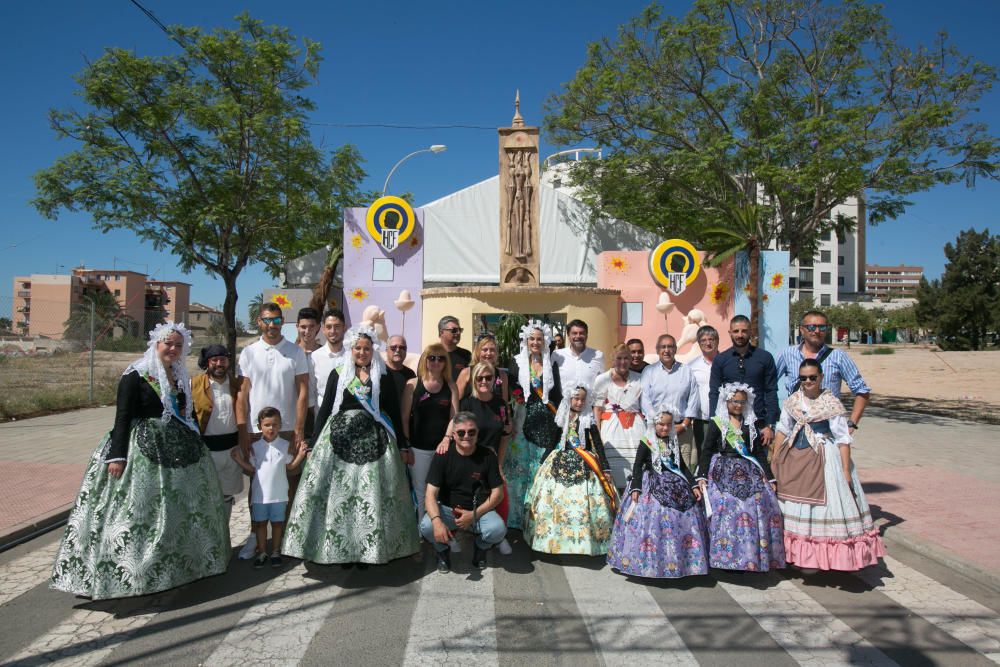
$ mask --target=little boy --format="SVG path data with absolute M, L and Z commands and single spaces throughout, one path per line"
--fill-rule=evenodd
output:
M 251 462 L 247 461 L 240 447 L 232 449 L 232 456 L 246 474 L 252 476 L 251 493 L 251 519 L 256 538 L 257 549 L 253 566 L 258 569 L 264 567 L 268 559 L 266 551 L 268 522 L 270 522 L 273 542 L 270 560 L 271 566 L 277 568 L 284 564 L 280 551 L 283 534 L 289 490 L 288 473 L 296 470 L 306 455 L 307 447 L 300 447 L 293 459 L 289 452 L 289 442 L 279 437 L 281 414 L 276 408 L 268 407 L 260 411 L 257 422 L 262 438 L 251 446 Z

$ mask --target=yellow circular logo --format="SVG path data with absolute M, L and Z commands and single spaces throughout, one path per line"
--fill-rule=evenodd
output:
M 676 296 L 683 292 L 688 284 L 696 279 L 700 271 L 700 259 L 695 247 L 688 242 L 680 239 L 669 239 L 660 244 L 649 254 L 649 267 L 650 273 L 656 283 L 664 287 Z
M 384 196 L 372 203 L 366 214 L 366 227 L 372 238 L 388 252 L 392 252 L 410 236 L 415 226 L 415 217 L 412 207 L 404 199 L 393 196 Z

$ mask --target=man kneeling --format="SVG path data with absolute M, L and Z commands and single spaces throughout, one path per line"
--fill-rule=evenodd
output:
M 461 410 L 452 420 L 453 439 L 446 453 L 435 455 L 428 472 L 425 502 L 426 511 L 420 526 L 421 535 L 434 545 L 437 552 L 438 571 L 444 573 L 450 571 L 449 540 L 457 530 L 471 531 L 475 536 L 473 567 L 485 568 L 487 551 L 505 539 L 506 526 L 495 510 L 503 498 L 503 484 L 496 455 L 486 447 L 477 447 L 477 428 L 474 414 Z

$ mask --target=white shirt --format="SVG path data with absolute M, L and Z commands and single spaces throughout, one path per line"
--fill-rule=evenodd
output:
M 209 385 L 213 408 L 208 420 L 205 430 L 204 435 L 209 436 L 231 434 L 237 430 L 237 426 L 232 395 L 228 376 L 224 382 L 219 382 L 209 377 Z
M 586 348 L 579 356 L 569 347 L 555 350 L 552 354 L 552 360 L 559 368 L 560 381 L 564 395 L 569 395 L 576 386 L 584 386 L 593 389 L 597 376 L 605 370 L 604 357 L 601 351 L 591 348 Z
M 617 405 L 625 412 L 641 412 L 640 400 L 641 392 L 640 373 L 629 371 L 625 385 L 620 387 L 611 380 L 612 369 L 599 375 L 595 380 L 594 393 L 594 406 L 609 412 L 612 404 Z
M 293 457 L 289 454 L 289 442 L 279 437 L 270 443 L 262 439 L 252 444 L 251 462 L 255 469 L 251 487 L 251 503 L 264 503 L 287 502 L 289 489 L 286 466 L 293 461 Z
M 686 363 L 688 367 L 691 371 L 699 388 L 700 408 L 697 419 L 707 420 L 711 418 L 709 411 L 710 402 L 709 398 L 710 380 L 710 376 L 712 363 L 706 360 L 702 354 Z
M 676 420 L 696 417 L 700 411 L 699 387 L 689 367 L 676 360 L 669 371 L 658 361 L 646 367 L 641 374 L 641 404 L 645 418 L 655 420 L 661 407 L 671 405 L 678 411 L 674 416 Z
M 314 388 L 316 393 L 317 405 L 322 405 L 329 376 L 332 370 L 341 368 L 349 353 L 346 347 L 342 347 L 341 351 L 335 353 L 330 350 L 329 344 L 325 344 L 311 353 L 310 358 L 313 369 L 310 383 Z
M 309 367 L 305 352 L 299 346 L 284 338 L 276 345 L 269 345 L 261 338 L 241 351 L 238 363 L 238 373 L 240 377 L 248 378 L 251 384 L 249 398 L 248 428 L 255 433 L 259 432 L 257 416 L 264 407 L 276 407 L 281 413 L 282 425 L 280 430 L 289 431 L 293 429 L 296 422 L 298 394 L 296 384 L 296 376 L 309 376 Z

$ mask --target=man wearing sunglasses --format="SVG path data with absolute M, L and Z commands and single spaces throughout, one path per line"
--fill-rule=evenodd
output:
M 504 541 L 506 526 L 495 510 L 503 498 L 503 484 L 496 455 L 489 448 L 477 446 L 478 429 L 474 413 L 460 410 L 453 418 L 449 429 L 451 442 L 446 453 L 435 455 L 427 475 L 425 510 L 419 529 L 423 537 L 434 545 L 437 555 L 437 569 L 443 574 L 451 570 L 449 542 L 459 530 L 472 532 L 476 537 L 472 566 L 478 569 L 485 568 L 488 550 Z
M 798 388 L 798 370 L 803 359 L 816 359 L 823 369 L 823 380 L 822 387 L 831 391 L 836 397 L 840 397 L 842 381 L 847 383 L 848 388 L 856 395 L 848 425 L 851 434 L 855 431 L 869 402 L 871 390 L 860 373 L 856 365 L 843 350 L 830 348 L 826 342 L 831 328 L 827 317 L 823 312 L 813 310 L 805 313 L 802 317 L 799 328 L 802 344 L 789 346 L 780 353 L 776 361 L 778 378 L 785 377 L 785 385 L 789 395 Z
M 457 381 L 458 377 L 462 370 L 470 365 L 472 356 L 470 350 L 458 347 L 463 329 L 460 325 L 458 319 L 449 315 L 439 319 L 438 327 L 440 343 L 444 346 L 448 353 L 451 364 L 453 381 Z
M 404 390 L 408 381 L 416 377 L 416 373 L 404 364 L 408 351 L 407 339 L 400 335 L 393 335 L 388 338 L 385 356 L 387 371 L 393 381 L 401 404 Z

